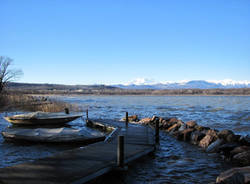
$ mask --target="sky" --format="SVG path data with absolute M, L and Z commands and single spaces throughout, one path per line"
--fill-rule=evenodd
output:
M 0 55 L 9 57 L 14 60 L 13 67 L 23 70 L 23 75 L 18 82 L 41 83 L 74 84 L 113 84 L 124 83 L 139 78 L 145 78 L 156 81 L 210 80 L 216 80 L 231 79 L 240 81 L 245 80 L 250 81 L 250 0 L 244 0 L 125 0 L 104 0 L 21 0 L 0 0 Z

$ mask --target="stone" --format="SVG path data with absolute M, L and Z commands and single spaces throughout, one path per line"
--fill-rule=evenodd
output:
M 239 140 L 239 142 L 243 145 L 250 146 L 250 136 L 248 135 L 246 136 L 241 136 Z
M 149 124 L 151 122 L 151 118 L 144 118 L 142 119 L 137 123 L 148 125 L 146 124 Z
M 191 135 L 194 130 L 193 128 L 189 128 L 183 131 L 182 132 L 183 136 L 183 140 L 186 141 L 190 141 L 191 137 Z
M 205 149 L 213 142 L 217 140 L 218 136 L 217 137 L 217 132 L 214 130 L 211 129 L 206 132 L 206 136 L 200 141 L 199 146 Z
M 139 120 L 137 115 L 130 115 L 132 116 L 128 116 L 128 121 L 131 122 L 138 122 Z M 126 121 L 126 117 L 125 117 L 121 119 L 123 120 L 121 121 Z
M 233 168 L 221 173 L 217 178 L 216 181 L 217 184 L 249 184 L 250 182 L 250 166 L 246 167 L 243 167 Z
M 221 130 L 218 134 L 218 136 L 221 140 L 222 139 L 226 140 L 226 137 L 231 134 L 235 134 L 230 130 L 224 129 L 225 130 Z
M 164 129 L 168 129 L 170 127 L 168 121 L 164 119 L 161 124 L 162 124 L 162 128 Z
M 178 129 L 178 124 L 177 123 L 171 126 L 171 127 L 166 130 L 169 132 L 173 132 Z
M 169 120 L 169 124 L 172 124 L 170 125 L 177 123 L 178 121 L 178 119 L 176 118 L 170 118 Z
M 205 149 L 213 142 L 214 138 L 212 135 L 207 134 L 199 143 L 199 146 Z
M 228 143 L 221 145 L 218 149 L 219 151 L 223 153 L 226 157 L 230 157 L 230 152 L 235 148 L 241 145 L 238 145 L 240 144 L 233 142 L 235 143 Z
M 205 128 L 202 126 L 198 125 L 197 124 L 194 128 L 199 131 L 203 131 Z
M 242 166 L 246 166 L 250 165 L 250 151 L 246 151 L 239 153 L 233 156 L 232 160 L 234 164 L 236 164 Z
M 189 128 L 193 128 L 198 124 L 193 120 L 186 122 L 186 124 Z
M 231 151 L 230 152 L 230 157 L 232 157 L 237 154 L 242 152 L 249 151 L 250 149 L 250 147 L 248 146 L 239 146 L 235 148 Z
M 183 123 L 178 130 L 179 132 L 180 130 L 180 132 L 185 130 L 186 128 L 187 130 L 187 125 Z
M 199 144 L 200 140 L 202 140 L 205 136 L 205 134 L 199 131 L 194 131 L 193 133 L 192 131 L 191 138 L 191 143 L 197 145 L 195 144 Z
M 151 119 L 152 123 L 153 122 L 157 119 L 159 118 L 157 116 L 153 116 Z
M 230 134 L 226 137 L 226 141 L 229 142 L 237 142 L 239 139 L 240 137 L 238 136 L 240 135 Z
M 207 131 L 206 135 L 210 135 L 214 137 L 216 140 L 218 137 L 217 132 L 214 130 L 211 129 Z
M 224 142 L 224 139 L 218 139 L 215 141 L 207 147 L 206 152 L 211 153 L 217 152 L 219 148 L 220 145 L 224 144 L 225 140 Z

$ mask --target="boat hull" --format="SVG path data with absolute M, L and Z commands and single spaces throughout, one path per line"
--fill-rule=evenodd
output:
M 14 125 L 53 125 L 64 124 L 74 120 L 82 116 L 72 116 L 74 117 L 60 118 L 56 118 L 40 119 L 33 118 L 29 119 L 16 119 L 9 117 L 4 117 L 5 121 L 6 120 Z
M 69 128 L 53 128 L 55 129 L 47 128 L 28 129 L 14 128 L 9 128 L 2 132 L 2 136 L 4 137 L 6 141 L 24 142 L 41 143 L 90 143 L 99 141 L 103 141 L 105 139 L 104 135 L 100 133 L 96 133 L 96 135 L 92 135 L 91 133 L 87 132 L 80 132 L 76 130 Z

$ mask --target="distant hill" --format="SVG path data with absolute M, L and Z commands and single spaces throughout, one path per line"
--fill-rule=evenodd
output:
M 116 87 L 124 89 L 153 89 L 157 90 L 166 89 L 222 89 L 241 88 L 250 88 L 250 82 L 237 82 L 233 81 L 223 82 L 210 82 L 203 80 L 191 80 L 193 81 L 181 82 L 177 82 L 157 83 L 153 84 L 143 83 L 132 83 L 125 85 L 120 84 L 116 85 L 113 85 L 113 87 Z

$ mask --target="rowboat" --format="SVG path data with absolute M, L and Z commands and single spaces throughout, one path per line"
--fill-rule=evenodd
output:
M 2 131 L 2 134 L 5 139 L 9 141 L 19 141 L 45 143 L 88 143 L 93 142 L 100 141 L 105 139 L 105 135 L 103 133 L 95 131 L 79 130 L 80 129 L 68 128 L 63 127 L 61 128 L 37 128 L 33 129 L 29 128 L 7 128 L 6 130 Z
M 37 112 L 36 112 L 32 112 L 34 113 L 29 113 L 16 115 L 12 116 L 4 117 L 4 119 L 11 123 L 15 125 L 53 125 L 64 124 L 68 122 L 72 121 L 82 116 L 82 114 L 78 113 L 72 113 L 68 114 L 60 112 L 58 113 Z

